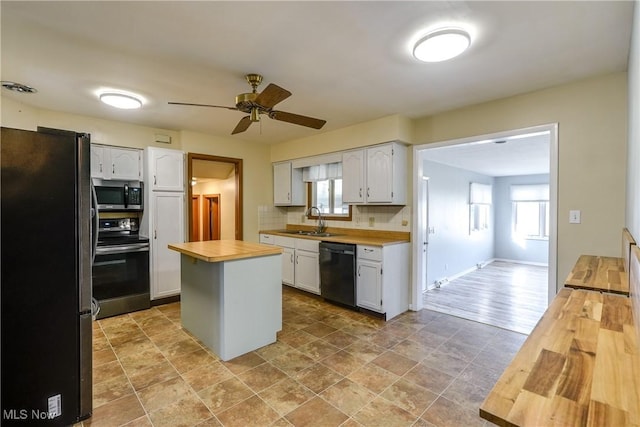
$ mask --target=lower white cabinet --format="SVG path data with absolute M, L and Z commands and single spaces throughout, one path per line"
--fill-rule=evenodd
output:
M 320 294 L 319 253 L 319 241 L 306 239 L 287 237 L 275 235 L 260 234 L 260 242 L 266 244 L 273 244 L 283 249 L 282 260 L 282 279 L 283 283 L 315 294 Z
M 150 199 L 152 205 L 145 208 L 151 209 L 151 221 L 149 235 L 151 242 L 151 299 L 162 298 L 179 294 L 181 281 L 180 253 L 169 249 L 167 245 L 171 243 L 179 243 L 184 242 L 184 193 L 164 192 L 152 192 Z
M 401 243 L 382 247 L 357 245 L 357 262 L 356 275 L 357 297 L 356 305 L 385 315 L 387 321 L 409 309 L 409 243 Z

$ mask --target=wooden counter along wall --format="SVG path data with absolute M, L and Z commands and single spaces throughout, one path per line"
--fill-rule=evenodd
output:
M 629 269 L 630 285 L 630 297 L 633 309 L 633 312 L 635 320 L 635 325 L 638 336 L 638 343 L 640 343 L 640 250 L 637 245 L 632 245 L 630 252 L 631 252 Z

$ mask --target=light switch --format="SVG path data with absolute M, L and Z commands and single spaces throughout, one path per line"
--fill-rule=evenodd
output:
M 569 223 L 578 224 L 582 223 L 581 222 L 581 211 L 579 210 L 570 210 L 569 215 Z

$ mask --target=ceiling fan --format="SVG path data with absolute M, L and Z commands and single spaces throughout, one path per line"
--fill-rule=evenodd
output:
M 237 95 L 235 107 L 204 104 L 173 102 L 168 102 L 168 104 L 177 105 L 198 106 L 220 108 L 241 111 L 250 115 L 242 118 L 238 123 L 232 132 L 232 135 L 246 131 L 252 122 L 259 122 L 261 114 L 266 114 L 269 118 L 316 129 L 322 128 L 326 121 L 314 118 L 272 109 L 276 104 L 291 96 L 291 92 L 276 85 L 271 83 L 260 93 L 257 92 L 257 88 L 262 81 L 263 77 L 258 74 L 247 74 L 245 78 L 252 88 L 252 92 Z

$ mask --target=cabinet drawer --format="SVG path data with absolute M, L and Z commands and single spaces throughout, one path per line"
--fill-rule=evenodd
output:
M 273 235 L 264 234 L 260 234 L 260 238 L 259 242 L 263 244 L 273 245 L 275 241 L 275 236 Z
M 320 242 L 316 240 L 304 239 L 294 239 L 295 241 L 295 248 L 297 249 L 304 250 L 312 252 L 319 253 L 319 244 Z
M 275 235 L 274 238 L 274 244 L 281 247 L 294 248 L 295 248 L 295 240 L 294 238 Z
M 382 247 L 367 246 L 357 245 L 357 259 L 366 259 L 376 261 L 382 261 Z

